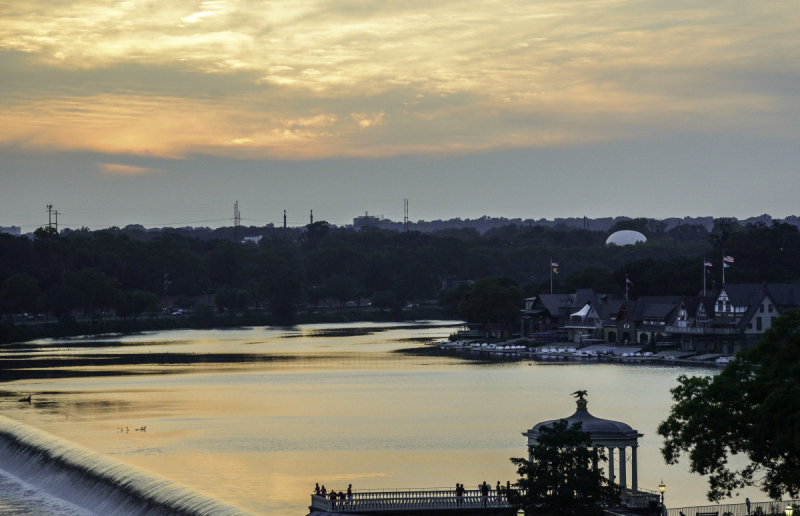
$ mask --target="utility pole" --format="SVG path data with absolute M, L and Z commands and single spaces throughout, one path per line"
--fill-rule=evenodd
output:
M 239 225 L 240 227 L 240 214 L 238 206 L 238 199 L 234 206 L 234 241 L 238 244 L 240 240 L 239 236 L 240 230 Z
M 286 229 L 287 227 L 287 223 L 286 210 L 284 210 L 283 217 L 283 228 Z
M 408 214 L 409 210 L 408 205 L 408 199 L 404 199 L 404 228 L 405 232 L 408 232 Z
M 313 219 L 313 210 L 310 210 L 310 223 L 312 226 L 314 222 Z
M 52 205 L 50 204 L 47 205 L 48 215 L 48 227 L 49 229 L 52 225 L 52 217 L 51 219 L 52 211 Z
M 56 209 L 54 213 L 55 217 L 55 228 L 57 234 L 58 232 L 58 212 Z

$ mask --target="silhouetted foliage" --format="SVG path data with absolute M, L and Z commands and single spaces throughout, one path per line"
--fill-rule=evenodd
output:
M 512 463 L 518 468 L 519 479 L 508 493 L 510 503 L 522 508 L 528 515 L 559 516 L 587 516 L 604 514 L 599 504 L 603 502 L 617 503 L 620 498 L 619 488 L 606 479 L 600 464 L 607 461 L 603 447 L 593 448 L 588 434 L 582 431 L 580 422 L 569 428 L 566 420 L 559 420 L 550 427 L 543 427 L 536 444 L 530 447 L 531 461 L 523 458 L 511 458 Z
M 675 464 L 687 453 L 692 472 L 709 476 L 708 500 L 718 501 L 747 486 L 757 486 L 773 499 L 780 499 L 786 494 L 795 499 L 800 493 L 800 310 L 792 310 L 777 318 L 754 348 L 742 351 L 720 374 L 713 377 L 678 377 L 679 386 L 671 390 L 675 403 L 668 418 L 658 428 L 658 433 L 665 438 L 662 454 L 668 464 Z M 732 455 L 744 455 L 749 462 L 744 468 L 731 468 L 728 462 Z
M 702 259 L 714 262 L 709 284 L 721 282 L 721 254 L 735 256 L 735 264 L 726 271 L 726 282 L 784 282 L 800 280 L 800 236 L 796 226 L 781 223 L 741 225 L 730 219 L 717 219 L 706 237 L 703 226 L 682 225 L 664 233 L 663 222 L 645 218 L 619 221 L 615 228 L 639 229 L 652 239 L 637 246 L 606 246 L 607 231 L 511 224 L 493 228 L 482 235 L 474 229 L 446 229 L 432 233 L 372 229 L 359 231 L 332 227 L 322 220 L 303 228 L 241 228 L 242 235 L 263 237 L 256 246 L 232 243 L 232 227 L 207 230 L 200 239 L 184 229 L 166 229 L 154 234 L 138 227 L 56 232 L 51 228 L 40 228 L 33 239 L 0 234 L 0 287 L 13 276 L 28 275 L 23 284 L 18 277 L 8 285 L 18 292 L 1 303 L 3 313 L 43 309 L 65 320 L 77 312 L 95 318 L 111 307 L 132 319 L 138 311 L 123 294 L 142 290 L 158 297 L 162 305 L 179 306 L 195 303 L 216 304 L 212 297 L 222 291 L 222 304 L 237 311 L 266 308 L 284 323 L 292 322 L 300 305 L 312 309 L 324 301 L 340 304 L 380 295 L 382 309 L 398 312 L 409 303 L 436 300 L 454 317 L 469 288 L 440 291 L 445 280 L 481 280 L 487 278 L 510 278 L 525 297 L 550 291 L 550 259 L 559 263 L 560 274 L 555 277 L 555 292 L 568 292 L 584 287 L 611 293 L 623 294 L 626 273 L 634 285 L 631 296 L 664 294 L 695 295 L 702 287 Z M 238 304 L 226 302 L 224 286 L 246 292 Z M 471 318 L 489 320 L 472 312 Z
M 508 326 L 517 322 L 523 299 L 521 290 L 515 282 L 508 278 L 486 278 L 476 282 L 468 288 L 463 299 L 458 306 L 458 314 L 468 322 L 486 324 L 495 323 Z

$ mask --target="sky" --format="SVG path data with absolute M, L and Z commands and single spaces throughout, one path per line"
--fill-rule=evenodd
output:
M 504 0 L 193 0 L 147 1 L 1 0 L 0 5 L 0 225 L 18 225 L 28 232 L 47 222 L 47 204 L 58 210 L 60 226 L 96 228 L 127 224 L 220 226 L 230 224 L 237 199 L 246 226 L 281 221 L 284 208 L 292 225 L 306 224 L 312 208 L 316 219 L 343 225 L 366 211 L 401 221 L 406 197 L 411 220 L 498 216 L 528 218 L 627 216 L 631 217 L 800 215 L 800 4 L 795 0 L 774 1 L 704 0 Z

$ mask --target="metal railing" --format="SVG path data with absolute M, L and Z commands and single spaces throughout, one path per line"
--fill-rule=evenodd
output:
M 699 513 L 703 514 L 716 513 L 720 516 L 728 515 L 731 516 L 754 516 L 758 514 L 769 515 L 783 515 L 787 505 L 796 505 L 800 504 L 800 500 L 787 500 L 785 501 L 751 502 L 749 512 L 745 503 L 731 504 L 724 504 L 705 506 L 674 508 L 667 510 L 667 516 L 678 516 L 682 513 L 686 516 L 695 516 Z
M 722 328 L 700 327 L 691 327 L 667 326 L 663 330 L 668 333 L 673 333 L 697 335 L 730 335 L 740 333 L 735 328 Z
M 447 490 L 391 491 L 361 492 L 353 493 L 350 499 L 331 499 L 315 494 L 311 494 L 313 508 L 329 512 L 343 512 L 347 513 L 413 510 L 463 509 L 496 508 L 507 508 L 512 507 L 504 494 L 498 494 L 496 490 L 491 490 L 488 496 L 482 496 L 479 490 L 466 490 L 463 496 L 455 496 L 453 489 Z

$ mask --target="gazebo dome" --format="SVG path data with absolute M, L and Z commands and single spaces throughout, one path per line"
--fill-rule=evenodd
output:
M 598 418 L 589 413 L 586 407 L 588 402 L 584 399 L 576 400 L 578 408 L 571 416 L 564 418 L 570 428 L 575 423 L 580 422 L 582 430 L 588 433 L 593 446 L 636 446 L 639 438 L 643 435 L 627 424 L 616 421 Z M 539 422 L 532 428 L 523 434 L 528 438 L 528 444 L 532 445 L 538 440 L 542 427 L 551 427 L 561 419 Z
M 577 402 L 577 410 L 570 416 L 565 418 L 570 429 L 574 423 L 580 422 L 582 431 L 588 432 L 592 448 L 607 448 L 609 482 L 616 482 L 616 473 L 618 469 L 620 475 L 618 484 L 622 488 L 623 498 L 629 501 L 637 500 L 646 502 L 651 499 L 648 494 L 640 494 L 638 490 L 638 461 L 637 457 L 638 439 L 644 436 L 627 424 L 621 422 L 598 418 L 588 412 L 586 396 L 588 392 L 584 390 L 573 393 L 578 396 Z M 523 434 L 527 439 L 527 443 L 529 447 L 529 461 L 533 461 L 533 446 L 537 444 L 543 428 L 552 426 L 561 419 L 541 422 Z M 631 468 L 631 492 L 627 491 L 627 448 L 630 448 Z M 615 455 L 619 460 L 619 467 L 615 469 Z M 594 468 L 598 469 L 598 464 L 595 460 Z
M 646 242 L 647 240 L 643 234 L 637 231 L 629 230 L 620 230 L 610 235 L 606 241 L 606 245 L 613 244 L 620 246 L 631 245 L 641 242 Z
M 568 422 L 568 427 L 572 427 L 574 423 L 580 422 L 582 430 L 590 435 L 591 441 L 602 440 L 618 440 L 637 439 L 641 435 L 629 425 L 621 422 L 598 418 L 590 414 L 586 406 L 586 400 L 582 400 L 584 401 L 582 408 L 580 402 L 577 410 L 570 416 L 564 419 Z M 558 419 L 538 423 L 524 435 L 536 438 L 539 436 L 542 427 L 552 427 L 554 423 L 561 421 Z

